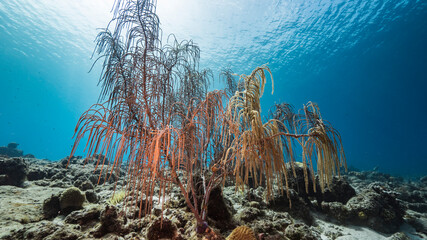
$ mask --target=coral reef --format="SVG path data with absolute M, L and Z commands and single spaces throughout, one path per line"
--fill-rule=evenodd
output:
M 297 224 L 292 224 L 287 227 L 285 231 L 285 236 L 291 240 L 316 240 L 320 238 L 319 234 L 315 232 L 310 230 L 308 226 L 304 224 L 296 223 Z
M 93 233 L 94 236 L 99 238 L 109 233 L 114 233 L 120 235 L 125 235 L 128 231 L 123 227 L 124 223 L 124 219 L 119 217 L 119 215 L 117 209 L 113 206 L 109 206 L 108 204 L 100 214 L 100 222 L 101 224 Z
M 57 216 L 59 213 L 61 209 L 60 206 L 60 198 L 58 193 L 57 195 L 53 195 L 50 197 L 44 200 L 42 209 L 43 211 L 44 218 L 49 219 Z
M 20 144 L 12 142 L 7 145 L 7 147 L 0 146 L 0 155 L 3 155 L 9 157 L 23 157 L 23 151 L 16 148 Z
M 237 80 L 229 69 L 221 73 L 226 83 L 225 89 L 209 91 L 213 73 L 207 69 L 199 69 L 200 48 L 191 41 L 178 41 L 173 35 L 163 44 L 159 19 L 156 13 L 156 0 L 116 0 L 112 20 L 97 36 L 95 51 L 103 63 L 99 82 L 102 87 L 98 102 L 82 114 L 75 129 L 75 140 L 70 156 L 55 163 L 29 161 L 30 168 L 22 158 L 0 158 L 0 185 L 2 192 L 0 207 L 11 203 L 10 197 L 33 188 L 39 190 L 54 189 L 35 201 L 18 203 L 13 213 L 21 212 L 18 219 L 6 214 L 0 218 L 5 227 L 1 237 L 5 239 L 168 239 L 222 239 L 230 233 L 228 239 L 256 239 L 255 231 L 261 239 L 302 239 L 337 238 L 345 235 L 340 227 L 331 230 L 326 221 L 363 226 L 390 235 L 397 232 L 403 223 L 410 224 L 421 237 L 425 235 L 425 179 L 421 179 L 422 186 L 414 186 L 375 171 L 364 173 L 351 173 L 343 178 L 338 178 L 347 165 L 339 133 L 322 116 L 316 103 L 309 102 L 296 112 L 288 103 L 275 104 L 266 120 L 261 117 L 261 97 L 268 81 L 274 92 L 273 76 L 267 65 L 261 65 L 248 74 L 241 74 Z M 84 158 L 73 156 L 81 142 L 87 140 Z M 17 144 L 9 144 L 4 150 L 11 154 L 24 154 L 16 149 Z M 404 194 L 401 186 L 412 188 L 410 193 Z M 370 180 L 385 182 L 389 179 L 390 187 Z M 390 237 L 401 238 L 405 236 L 395 234 Z M 12 186 L 21 186 L 26 190 L 20 190 Z M 295 158 L 301 154 L 301 163 Z M 345 230 L 351 234 L 351 227 Z
M 115 206 L 109 205 L 112 194 L 116 189 L 125 184 L 124 177 L 120 177 L 117 182 L 108 182 L 93 185 L 93 189 L 81 190 L 73 186 L 74 180 L 89 181 L 92 176 L 99 177 L 95 170 L 96 165 L 88 164 L 82 168 L 85 159 L 78 158 L 65 169 L 61 162 L 48 162 L 44 160 L 35 160 L 27 161 L 28 169 L 39 169 L 47 174 L 41 179 L 24 181 L 23 187 L 7 185 L 0 186 L 0 230 L 0 239 L 113 239 L 117 238 L 132 239 L 148 239 L 148 234 L 154 238 L 172 236 L 172 231 L 176 239 L 222 239 L 230 235 L 234 228 L 244 225 L 252 229 L 258 239 L 296 239 L 300 238 L 313 239 L 335 239 L 341 236 L 358 239 L 374 238 L 381 239 L 421 239 L 427 237 L 427 215 L 422 209 L 408 208 L 408 203 L 426 202 L 426 184 L 420 180 L 416 181 L 403 181 L 396 177 L 366 172 L 350 173 L 344 177 L 346 183 L 358 190 L 355 196 L 349 199 L 345 204 L 338 198 L 331 202 L 323 201 L 319 204 L 316 199 L 316 195 L 307 195 L 308 202 L 295 190 L 291 189 L 292 208 L 289 209 L 288 197 L 278 194 L 268 201 L 264 198 L 265 190 L 262 186 L 237 191 L 235 184 L 214 191 L 209 203 L 217 207 L 208 212 L 214 213 L 207 219 L 211 228 L 207 234 L 196 234 L 197 221 L 187 206 L 180 190 L 176 187 L 171 187 L 170 196 L 164 199 L 165 203 L 162 208 L 162 198 L 153 198 L 153 209 L 140 219 L 138 217 L 139 208 L 134 208 L 132 202 L 140 200 L 127 197 Z M 66 217 L 60 208 L 60 196 L 71 187 L 82 195 L 95 194 L 98 201 L 90 203 L 88 198 L 84 201 L 81 209 L 71 211 Z M 307 213 L 311 219 L 311 223 L 306 223 L 304 215 L 291 213 L 294 206 L 298 211 Z M 161 229 L 168 229 L 169 235 L 161 235 Z M 388 179 L 386 183 L 380 184 L 377 180 L 383 178 Z M 160 228 L 163 214 L 164 228 Z M 160 187 L 155 185 L 155 191 L 160 191 Z M 230 213 L 222 215 L 226 209 Z M 123 211 L 125 207 L 132 211 Z M 303 178 L 304 172 L 299 172 Z M 330 188 L 335 189 L 332 183 Z M 367 177 L 358 178 L 363 175 Z
M 10 158 L 0 157 L 0 185 L 4 185 L 21 186 L 25 180 L 27 176 L 28 170 L 27 164 L 23 158 Z
M 179 234 L 176 226 L 173 222 L 166 218 L 162 219 L 158 219 L 153 221 L 151 225 L 148 228 L 147 235 L 147 239 L 149 240 L 170 239 L 174 240 L 183 239 Z
M 403 221 L 404 211 L 402 207 L 394 197 L 377 186 L 374 185 L 369 188 L 364 190 L 356 196 L 350 199 L 345 205 L 339 202 L 331 202 L 333 203 L 326 202 L 322 203 L 322 210 L 342 222 L 349 222 L 356 224 L 364 225 L 381 232 L 388 233 L 396 232 L 399 228 Z

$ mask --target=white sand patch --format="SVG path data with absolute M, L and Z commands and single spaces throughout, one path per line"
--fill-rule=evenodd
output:
M 322 239 L 327 240 L 333 239 L 332 236 L 334 235 L 338 237 L 334 238 L 337 240 L 351 240 L 362 239 L 381 240 L 388 239 L 388 236 L 380 234 L 366 227 L 354 226 L 349 225 L 343 226 L 317 219 L 316 218 L 316 223 L 318 224 L 319 228 L 323 230 L 321 236 Z
M 323 220 L 316 217 L 315 223 L 319 226 L 317 227 L 321 232 L 321 239 L 325 240 L 329 240 L 333 239 L 338 240 L 357 240 L 361 239 L 378 240 L 390 240 L 392 234 L 385 234 L 379 233 L 367 227 L 348 225 L 343 226 L 335 223 L 328 222 Z M 401 226 L 400 231 L 413 240 L 418 240 L 427 239 L 421 233 L 417 233 L 414 228 L 409 225 L 405 223 Z
M 24 227 L 25 223 L 40 221 L 42 218 L 42 208 L 44 200 L 48 198 L 53 194 L 57 194 L 64 189 L 46 186 L 44 187 L 31 184 L 25 188 L 20 188 L 18 187 L 5 185 L 0 187 L 0 239 L 10 234 L 11 230 L 18 230 Z

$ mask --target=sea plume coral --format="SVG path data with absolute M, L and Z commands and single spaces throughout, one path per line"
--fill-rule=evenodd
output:
M 313 168 L 316 163 L 322 189 L 345 162 L 340 136 L 321 116 L 317 105 L 309 103 L 297 114 L 288 104 L 276 106 L 272 119 L 262 122 L 260 100 L 269 75 L 273 83 L 271 70 L 266 66 L 257 67 L 250 75 L 241 75 L 238 83 L 229 69 L 224 72 L 227 89 L 208 91 L 212 75 L 210 69 L 199 69 L 200 48 L 191 41 L 178 41 L 172 34 L 163 46 L 159 24 L 159 20 L 155 12 L 155 0 L 117 0 L 115 8 L 114 17 L 107 28 L 98 34 L 95 52 L 101 55 L 96 61 L 103 59 L 103 69 L 99 80 L 102 87 L 99 103 L 95 104 L 80 117 L 75 130 L 75 141 L 71 154 L 75 153 L 81 140 L 88 136 L 85 151 L 88 156 L 97 158 L 96 169 L 100 168 L 99 180 L 103 174 L 111 176 L 114 170 L 118 176 L 120 165 L 127 164 L 127 184 L 125 188 L 126 196 L 125 201 L 133 201 L 131 205 L 139 209 L 139 217 L 152 209 L 155 195 L 160 201 L 162 206 L 173 185 L 179 188 L 188 207 L 197 220 L 196 232 L 207 233 L 207 207 L 211 191 L 230 175 L 234 177 L 237 187 L 243 188 L 251 177 L 256 185 L 265 183 L 268 197 L 272 195 L 276 184 L 281 191 L 288 188 L 286 162 L 295 162 L 294 144 L 298 143 L 302 150 L 305 169 Z M 199 181 L 195 181 L 195 175 L 199 176 Z
M 234 124 L 229 128 L 234 140 L 222 162 L 231 164 L 237 187 L 244 187 L 248 182 L 249 176 L 254 179 L 255 185 L 262 184 L 264 177 L 267 190 L 267 198 L 272 194 L 274 183 L 283 192 L 283 181 L 288 189 L 288 178 L 285 162 L 289 161 L 294 174 L 294 156 L 293 143 L 297 141 L 302 149 L 302 158 L 305 170 L 306 184 L 306 190 L 308 190 L 308 180 L 307 167 L 313 168 L 313 159 L 316 159 L 317 170 L 320 181 L 320 185 L 323 191 L 325 184 L 329 184 L 332 176 L 339 173 L 341 166 L 345 166 L 345 159 L 340 136 L 327 122 L 323 120 L 316 104 L 309 102 L 303 109 L 302 113 L 295 114 L 287 103 L 276 106 L 275 117 L 263 123 L 261 117 L 261 109 L 260 98 L 263 94 L 268 74 L 273 82 L 271 71 L 266 65 L 257 68 L 249 75 L 240 75 L 241 80 L 244 84 L 244 89 L 235 93 L 230 99 L 227 109 L 227 118 Z

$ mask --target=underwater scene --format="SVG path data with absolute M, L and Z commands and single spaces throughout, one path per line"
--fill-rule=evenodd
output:
M 273 240 L 427 239 L 427 76 L 427 2 L 414 0 L 334 1 L 330 0 L 308 1 L 273 0 L 269 1 L 125 0 L 1 0 L 0 8 L 0 239 L 74 240 L 95 239 L 120 240 L 136 239 Z

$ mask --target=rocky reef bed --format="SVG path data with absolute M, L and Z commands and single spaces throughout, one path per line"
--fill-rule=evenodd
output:
M 310 181 L 306 192 L 302 168 L 296 166 L 296 177 L 290 177 L 289 199 L 286 192 L 274 194 L 273 199 L 265 200 L 263 187 L 247 188 L 243 191 L 236 190 L 232 184 L 226 184 L 224 188 L 217 187 L 212 191 L 208 208 L 208 223 L 215 233 L 216 239 L 320 239 L 427 239 L 427 176 L 417 180 L 409 180 L 374 171 L 363 172 L 351 170 L 339 179 L 335 178 L 330 186 L 322 194 L 317 182 Z M 125 169 L 121 169 L 119 174 L 114 172 L 110 175 L 97 169 L 94 161 L 85 164 L 83 159 L 75 157 L 67 168 L 67 158 L 57 162 L 28 158 L 0 156 L 0 239 L 63 239 L 67 240 L 82 239 L 203 239 L 202 235 L 196 234 L 195 227 L 196 222 L 179 190 L 172 187 L 166 198 L 153 200 L 153 208 L 140 218 L 138 208 L 134 208 L 132 196 L 126 198 L 121 186 L 126 186 Z M 317 185 L 317 191 L 313 192 L 313 185 Z M 164 199 L 163 209 L 161 203 Z

